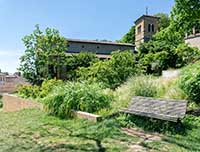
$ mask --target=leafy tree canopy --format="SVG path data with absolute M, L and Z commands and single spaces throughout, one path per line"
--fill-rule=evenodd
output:
M 200 22 L 200 15 L 199 17 L 200 11 L 200 1 L 198 0 L 175 0 L 175 4 L 171 13 L 172 19 L 174 26 L 177 30 L 182 32 L 189 31 L 194 27 L 197 26 L 199 26 Z
M 65 60 L 65 53 L 67 46 L 67 41 L 64 37 L 60 36 L 59 31 L 54 29 L 47 28 L 44 32 L 41 31 L 38 25 L 36 25 L 34 30 L 32 34 L 25 36 L 22 40 L 26 48 L 24 55 L 20 57 L 20 64 L 19 71 L 21 71 L 22 72 L 24 77 L 30 82 L 34 84 L 38 83 L 37 84 L 41 83 L 44 79 L 49 78 L 53 78 L 58 76 L 57 74 L 60 67 L 62 65 Z
M 154 15 L 158 17 L 159 17 L 158 26 L 159 31 L 166 28 L 170 25 L 170 19 L 168 15 L 169 14 L 162 13 L 158 13 Z
M 119 41 L 119 42 L 124 43 L 128 43 L 135 44 L 135 25 L 133 25 L 129 30 Z

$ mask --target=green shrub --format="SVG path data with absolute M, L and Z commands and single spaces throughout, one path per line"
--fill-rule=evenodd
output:
M 110 96 L 105 94 L 102 89 L 102 88 L 99 84 L 95 83 L 91 84 L 87 82 L 68 82 L 64 85 L 55 87 L 52 92 L 52 93 L 47 96 L 44 100 L 45 108 L 48 113 L 62 118 L 69 117 L 73 116 L 72 115 L 72 111 L 75 110 L 79 110 L 89 112 L 91 113 L 96 112 L 106 107 L 109 107 L 109 105 L 111 101 L 112 100 Z
M 44 80 L 41 86 L 33 85 L 34 86 L 30 85 L 19 85 L 17 91 L 19 96 L 20 96 L 24 98 L 30 98 L 34 99 L 39 98 L 43 98 L 48 95 L 55 86 L 60 85 L 64 82 L 61 80 L 52 79 L 50 80 Z
M 179 80 L 179 86 L 184 92 L 188 97 L 191 100 L 197 102 L 195 103 L 200 103 L 200 62 L 197 62 L 197 63 L 190 65 L 182 69 Z
M 87 68 L 80 68 L 80 70 L 78 72 L 81 80 L 88 80 L 100 82 L 104 83 L 106 87 L 112 88 L 113 89 L 119 86 L 124 82 L 128 79 L 127 78 L 131 76 L 136 74 L 138 71 L 136 64 L 135 57 L 133 53 L 134 52 L 128 51 L 121 52 L 117 51 L 112 53 L 112 56 L 110 60 L 99 61 L 94 63 L 89 67 Z
M 50 80 L 44 80 L 40 88 L 40 93 L 39 91 L 38 97 L 43 98 L 47 96 L 55 86 L 62 85 L 63 83 L 63 81 L 61 80 L 52 79 Z
M 88 67 L 94 62 L 98 61 L 98 60 L 95 54 L 94 53 L 86 52 L 82 52 L 75 55 L 71 56 L 67 58 L 65 63 L 67 74 L 67 79 L 70 80 L 76 80 L 78 76 L 77 75 L 77 70 L 81 67 Z
M 27 85 L 19 85 L 17 90 L 19 90 L 17 92 L 19 96 L 23 97 L 24 98 L 33 98 L 33 99 L 38 97 L 40 92 L 40 90 L 38 86 L 34 85 L 35 86 Z
M 195 61 L 199 60 L 200 52 L 198 49 L 198 48 L 191 47 L 187 44 L 183 43 L 181 44 L 177 47 L 175 51 L 176 51 L 177 56 L 176 67 L 181 67 L 186 65 L 190 63 L 194 63 Z
M 142 68 L 143 68 L 144 72 L 144 73 L 149 74 L 155 74 L 160 75 L 162 74 L 162 70 L 166 68 L 167 56 L 168 55 L 167 52 L 163 51 L 162 52 L 154 53 L 149 53 L 145 55 L 140 59 L 139 63 Z

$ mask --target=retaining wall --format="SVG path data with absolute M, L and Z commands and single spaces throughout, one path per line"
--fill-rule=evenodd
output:
M 23 110 L 23 109 L 38 108 L 42 109 L 43 107 L 43 105 L 41 103 L 35 102 L 25 99 L 18 97 L 14 95 L 7 94 L 3 94 L 3 99 L 2 97 L 3 105 L 3 112 L 11 112 Z

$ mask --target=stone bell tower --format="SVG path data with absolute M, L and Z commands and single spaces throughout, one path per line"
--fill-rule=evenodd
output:
M 135 21 L 135 42 L 136 48 L 138 48 L 140 44 L 140 43 L 149 41 L 152 37 L 158 30 L 158 22 L 159 18 L 155 16 L 145 15 L 142 16 Z

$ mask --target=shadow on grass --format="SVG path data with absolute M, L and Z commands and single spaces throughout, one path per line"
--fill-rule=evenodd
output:
M 191 129 L 196 127 L 196 126 L 189 124 L 185 122 L 172 122 L 161 120 L 156 119 L 147 117 L 132 115 L 124 115 L 125 119 L 125 122 L 127 122 L 126 126 L 133 126 L 141 128 L 145 131 L 152 132 L 156 132 L 166 134 L 176 135 L 175 134 L 185 135 L 187 134 L 187 130 L 191 130 Z

